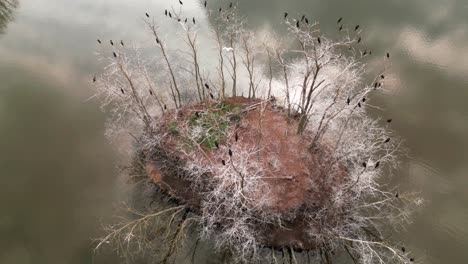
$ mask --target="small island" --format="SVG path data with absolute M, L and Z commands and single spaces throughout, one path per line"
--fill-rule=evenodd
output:
M 288 37 L 283 39 L 271 32 L 259 34 L 246 28 L 246 21 L 233 4 L 212 12 L 203 6 L 212 22 L 209 45 L 201 45 L 198 36 L 201 29 L 197 19 L 185 17 L 181 3 L 180 9 L 164 11 L 164 19 L 174 22 L 177 37 L 185 42 L 185 49 L 172 50 L 166 35 L 161 33 L 157 20 L 148 12 L 144 16 L 156 51 L 148 58 L 149 50 L 121 41 L 106 45 L 98 38 L 99 52 L 109 64 L 102 75 L 93 78 L 104 107 L 109 109 L 108 135 L 119 148 L 131 139 L 130 164 L 123 172 L 129 176 L 129 182 L 145 182 L 143 192 L 151 193 L 149 203 L 157 206 L 137 204 L 138 210 L 128 206 L 123 220 L 105 229 L 109 232 L 100 241 L 96 249 L 110 242 L 123 255 L 136 253 L 151 254 L 161 263 L 173 263 L 184 251 L 194 259 L 199 241 L 211 241 L 216 252 L 228 263 L 333 263 L 334 259 L 343 255 L 355 263 L 411 263 L 414 259 L 399 242 L 387 240 L 389 230 L 401 227 L 409 221 L 412 208 L 422 202 L 413 195 L 400 193 L 382 181 L 398 164 L 398 156 L 403 150 L 400 139 L 391 132 L 391 118 L 371 115 L 368 108 L 379 108 L 371 103 L 373 94 L 385 89 L 385 75 L 390 57 L 390 53 L 374 54 L 362 46 L 359 26 L 347 28 L 338 20 L 340 38 L 333 40 L 323 36 L 316 23 L 304 16 L 295 19 L 285 12 L 281 22 L 288 30 Z M 367 56 L 380 56 L 378 67 L 368 70 Z M 204 63 L 202 55 L 211 52 L 210 63 Z

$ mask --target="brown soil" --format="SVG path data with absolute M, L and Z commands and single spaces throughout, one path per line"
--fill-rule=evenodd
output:
M 296 216 L 286 222 L 286 229 L 271 225 L 263 227 L 262 238 L 267 246 L 278 248 L 289 246 L 299 249 L 312 249 L 317 246 L 307 235 L 303 211 L 306 206 L 309 210 L 321 208 L 328 200 L 331 190 L 326 188 L 325 180 L 343 181 L 345 173 L 341 179 L 326 179 L 321 170 L 319 156 L 309 148 L 310 138 L 306 135 L 296 135 L 297 121 L 293 119 L 288 119 L 284 111 L 270 102 L 264 102 L 264 111 L 261 105 L 243 114 L 242 118 L 235 124 L 232 124 L 232 129 L 235 129 L 239 136 L 239 140 L 235 143 L 233 139 L 226 139 L 225 144 L 241 144 L 246 147 L 261 146 L 259 161 L 267 172 L 263 180 L 269 186 L 271 200 L 270 211 L 277 213 L 283 213 Z M 194 208 L 198 208 L 199 200 L 196 194 L 191 191 L 189 182 L 178 177 L 174 177 L 158 166 L 156 161 L 147 164 L 147 171 L 152 180 L 172 195 L 189 204 Z M 226 102 L 230 104 L 243 105 L 245 109 L 261 103 L 257 100 L 253 101 L 243 97 L 228 98 Z M 198 105 L 189 107 L 180 111 L 177 116 L 182 119 L 193 111 L 202 109 L 205 105 Z M 166 143 L 173 146 L 175 142 L 170 140 Z M 204 150 L 211 156 L 209 150 Z

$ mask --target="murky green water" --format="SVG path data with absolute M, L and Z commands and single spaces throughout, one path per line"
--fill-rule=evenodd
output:
M 0 207 L 0 263 L 116 263 L 114 256 L 105 254 L 92 258 L 91 241 L 99 232 L 99 219 L 109 213 L 118 194 L 115 170 L 116 159 L 111 148 L 103 136 L 105 118 L 95 101 L 85 101 L 93 92 L 90 80 L 100 66 L 94 55 L 97 37 L 105 40 L 116 39 L 148 41 L 141 17 L 146 12 L 162 15 L 164 9 L 177 4 L 177 0 L 112 0 L 20 0 L 19 6 L 12 11 L 11 20 L 0 18 L 0 95 L 0 174 L 1 178 Z M 383 55 L 386 50 L 391 52 L 392 67 L 387 75 L 389 92 L 380 94 L 371 100 L 385 109 L 375 114 L 393 118 L 392 128 L 405 140 L 410 152 L 393 180 L 401 189 L 419 191 L 427 202 L 425 207 L 415 215 L 414 222 L 396 236 L 402 238 L 407 248 L 413 250 L 419 263 L 468 263 L 468 195 L 466 191 L 468 184 L 468 38 L 468 2 L 459 0 L 436 1 L 432 0 L 398 1 L 357 0 L 353 1 L 325 0 L 239 0 L 239 9 L 248 17 L 251 27 L 281 29 L 280 20 L 284 11 L 294 14 L 306 14 L 311 18 L 319 20 L 324 35 L 336 36 L 336 19 L 341 16 L 351 25 L 360 24 L 363 29 L 363 42 L 377 54 Z M 198 0 L 184 0 L 187 13 L 206 21 Z M 217 8 L 214 0 L 210 4 Z

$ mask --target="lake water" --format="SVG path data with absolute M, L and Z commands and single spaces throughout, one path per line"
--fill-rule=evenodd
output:
M 162 15 L 164 9 L 179 5 L 176 0 L 40 0 L 21 0 L 8 19 L 0 18 L 0 88 L 0 238 L 0 263 L 116 263 L 116 257 L 111 254 L 102 254 L 92 258 L 92 238 L 98 237 L 100 220 L 110 214 L 119 195 L 116 166 L 118 159 L 104 136 L 105 115 L 100 111 L 98 101 L 85 101 L 93 92 L 91 78 L 101 67 L 94 54 L 97 45 L 96 38 L 148 41 L 142 18 L 145 12 Z M 386 110 L 374 114 L 393 118 L 392 127 L 404 140 L 409 152 L 392 181 L 404 191 L 417 191 L 426 200 L 425 207 L 414 214 L 414 221 L 405 231 L 395 234 L 416 257 L 419 263 L 468 263 L 468 140 L 468 2 L 460 0 L 422 0 L 406 1 L 359 0 L 351 1 L 329 0 L 239 0 L 239 7 L 252 28 L 274 28 L 283 33 L 281 22 L 283 12 L 298 16 L 305 14 L 311 19 L 319 21 L 324 36 L 337 36 L 336 19 L 342 16 L 345 24 L 352 26 L 359 24 L 363 30 L 363 41 L 378 57 L 390 50 L 392 66 L 387 75 L 389 90 L 370 99 Z M 199 1 L 184 0 L 186 11 L 206 23 Z M 219 5 L 212 0 L 208 3 L 216 10 Z

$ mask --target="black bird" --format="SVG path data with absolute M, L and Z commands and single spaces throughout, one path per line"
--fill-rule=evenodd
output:
M 317 39 L 317 40 L 319 44 L 321 44 L 321 40 L 319 36 Z
M 212 93 L 210 93 L 211 100 L 212 99 L 214 99 L 214 97 Z
M 153 94 L 152 90 L 149 90 L 150 95 L 154 95 Z
M 379 87 L 381 87 L 381 83 L 379 81 L 378 86 Z
M 362 103 L 358 102 L 358 107 L 361 108 L 361 104 Z
M 365 162 L 363 162 L 362 165 L 365 169 L 367 167 L 367 163 Z
M 229 7 L 230 8 L 232 8 L 233 4 L 234 3 L 230 2 Z
M 296 23 L 296 27 L 299 28 L 299 19 Z
M 196 110 L 195 115 L 198 119 L 199 115 L 199 112 L 197 111 Z
M 112 40 L 110 40 L 110 43 L 113 47 L 114 44 Z
M 365 49 L 364 53 L 363 51 L 363 55 L 364 57 L 367 53 L 367 49 Z
M 100 39 L 97 39 L 97 41 L 100 45 L 102 43 Z
M 372 55 L 372 51 L 370 49 L 369 54 L 370 55 Z
M 96 76 L 94 76 L 93 79 L 93 83 L 97 82 L 96 81 Z
M 223 11 L 222 10 L 221 6 L 219 9 L 219 12 Z
M 304 21 L 305 17 L 305 15 L 302 15 L 301 20 L 302 21 Z
M 146 17 L 149 18 L 151 16 L 147 13 L 145 13 Z
M 362 97 L 362 102 L 365 102 L 366 100 L 365 96 L 363 99 Z
M 339 28 L 339 32 L 340 31 L 343 29 L 343 25 L 342 24 Z
M 337 22 L 338 25 L 342 20 L 344 18 L 340 17 Z
M 386 77 L 383 75 L 384 74 L 380 75 L 381 79 L 384 79 Z
M 237 143 L 238 139 L 238 133 L 236 131 L 235 136 L 235 140 Z
M 388 119 L 387 122 L 387 123 L 391 123 L 392 121 L 392 119 Z
M 377 81 L 374 85 L 375 90 L 378 86 L 378 82 Z
M 384 143 L 388 143 L 390 140 L 390 138 L 387 138 L 384 142 Z
M 405 247 L 402 247 L 401 250 L 403 252 L 407 251 L 406 250 Z
M 209 86 L 206 82 L 204 86 L 207 88 L 205 89 L 209 89 Z
M 120 43 L 122 46 L 125 46 L 123 40 L 121 40 Z
M 410 258 L 410 261 L 413 262 L 414 260 L 414 258 Z
M 214 142 L 214 143 L 217 149 L 219 149 L 219 145 L 217 141 Z
M 347 101 L 348 106 L 349 105 L 351 100 L 350 99 L 348 96 Z
M 224 165 L 226 165 L 225 160 L 222 160 L 222 165 L 226 166 Z
M 306 25 L 307 24 L 309 24 L 309 22 L 308 18 L 305 18 Z
M 160 40 L 157 38 L 156 37 L 156 41 L 159 45 L 160 44 Z
M 183 4 L 184 3 L 180 0 L 179 1 L 179 2 L 182 6 Z
M 207 5 L 207 1 L 204 2 L 204 6 L 206 9 Z
M 169 15 L 168 14 L 167 8 L 165 11 L 165 16 Z
M 388 51 L 386 56 L 387 56 L 388 59 L 390 56 L 389 52 Z
M 194 25 L 196 22 L 194 16 L 192 20 Z
M 114 51 L 113 54 L 114 58 L 117 58 L 117 55 Z
M 361 37 L 359 37 L 357 43 L 360 43 L 361 41 Z
M 165 104 L 164 106 L 164 110 L 167 110 L 167 106 Z
M 121 90 L 122 94 L 126 94 L 125 93 L 122 87 Z
M 187 23 L 188 19 L 187 17 L 185 20 L 185 23 Z
M 399 198 L 399 194 L 400 193 L 396 192 L 395 197 L 398 198 Z
M 288 13 L 286 11 L 284 14 L 284 19 L 286 19 L 288 15 Z
M 228 152 L 229 156 L 231 156 L 232 158 L 233 153 L 231 149 L 229 149 Z
M 171 19 L 172 17 L 172 15 L 170 11 L 169 10 L 168 14 Z
M 357 31 L 358 30 L 360 26 L 358 25 L 355 26 L 355 31 Z
M 380 164 L 380 161 L 377 161 L 377 162 L 375 165 L 376 170 L 379 166 Z
M 178 22 L 182 21 L 180 20 L 182 19 L 178 18 Z

